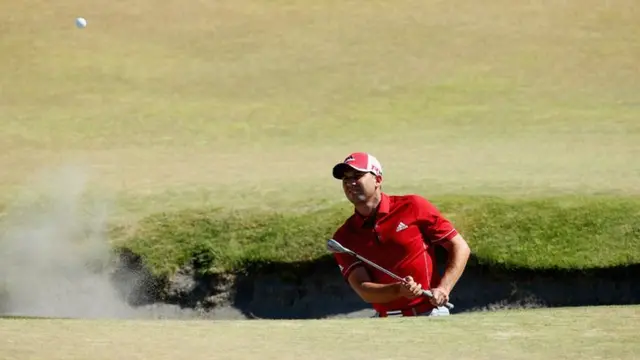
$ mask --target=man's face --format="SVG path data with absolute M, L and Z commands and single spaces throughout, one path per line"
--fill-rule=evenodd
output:
M 355 204 L 366 202 L 374 196 L 381 183 L 381 178 L 369 172 L 362 172 L 352 169 L 344 171 L 344 176 L 342 180 L 343 188 L 345 194 L 349 201 Z

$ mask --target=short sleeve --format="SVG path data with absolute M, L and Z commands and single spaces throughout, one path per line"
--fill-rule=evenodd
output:
M 425 240 L 433 244 L 444 241 L 448 241 L 454 238 L 458 233 L 453 224 L 446 218 L 442 214 L 434 205 L 424 198 L 419 196 L 415 196 L 414 203 L 416 220 L 425 238 Z
M 349 255 L 345 254 L 334 254 L 334 258 L 335 258 L 341 273 L 345 280 L 347 280 L 352 271 L 360 266 L 364 266 L 362 262 Z
M 355 257 L 351 255 L 342 253 L 334 253 L 333 256 L 337 263 L 341 273 L 345 280 L 347 280 L 352 271 L 360 266 L 363 266 L 363 263 Z M 333 239 L 337 241 L 342 244 L 344 244 L 346 237 L 343 231 L 340 229 L 334 234 Z

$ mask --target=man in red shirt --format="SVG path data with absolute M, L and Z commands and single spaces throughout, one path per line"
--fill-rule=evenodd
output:
M 376 317 L 384 317 L 396 313 L 405 316 L 434 315 L 449 315 L 448 309 L 443 305 L 448 302 L 450 293 L 464 271 L 470 252 L 468 244 L 449 221 L 426 199 L 418 195 L 393 196 L 382 192 L 382 166 L 375 157 L 367 153 L 359 152 L 350 154 L 343 162 L 334 165 L 333 177 L 341 180 L 346 198 L 354 205 L 354 212 L 334 234 L 333 239 L 363 257 L 403 278 L 407 282 L 399 282 L 391 277 L 348 254 L 338 253 L 334 255 L 343 276 L 357 294 L 377 311 Z M 449 252 L 445 272 L 441 276 L 436 269 L 435 246 L 442 246 Z M 422 296 L 423 289 L 430 289 L 433 294 L 433 298 Z

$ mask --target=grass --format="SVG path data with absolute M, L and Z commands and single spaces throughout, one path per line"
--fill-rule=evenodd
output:
M 602 307 L 594 308 L 515 310 L 487 313 L 463 314 L 446 318 L 339 319 L 316 321 L 147 321 L 0 319 L 0 337 L 5 345 L 0 348 L 0 355 L 7 360 L 25 358 L 36 359 L 111 359 L 115 357 L 167 359 L 186 357 L 193 359 L 231 359 L 257 357 L 264 359 L 351 359 L 355 358 L 380 359 L 406 359 L 418 353 L 432 352 L 442 359 L 472 358 L 477 359 L 633 359 L 640 350 L 640 345 L 637 341 L 637 323 L 640 319 L 640 310 L 637 306 L 621 307 Z M 424 339 L 438 338 L 435 347 L 425 349 Z
M 640 253 L 630 250 L 640 248 L 640 228 L 635 221 L 640 215 L 640 202 L 634 200 L 575 198 L 540 200 L 509 200 L 479 197 L 475 198 L 445 198 L 433 200 L 455 224 L 469 242 L 479 263 L 510 268 L 545 269 L 585 269 L 627 265 L 640 263 Z M 231 272 L 241 272 L 249 267 L 263 266 L 278 263 L 308 262 L 319 260 L 328 255 L 324 245 L 352 210 L 347 206 L 338 205 L 319 210 L 299 213 L 295 212 L 240 212 L 231 214 L 223 209 L 205 209 L 160 213 L 137 222 L 135 230 L 119 229 L 114 234 L 115 241 L 141 255 L 150 269 L 160 275 L 170 276 L 181 267 L 193 263 L 198 271 L 204 274 Z
M 495 0 L 478 7 L 474 1 L 458 0 L 455 4 L 404 0 L 391 3 L 283 1 L 265 3 L 251 0 L 196 3 L 139 1 L 135 5 L 113 2 L 98 7 L 76 0 L 55 6 L 43 0 L 0 4 L 4 35 L 0 41 L 2 77 L 0 164 L 4 197 L 10 199 L 28 177 L 41 170 L 68 163 L 85 164 L 93 185 L 125 199 L 126 213 L 153 212 L 159 207 L 207 203 L 216 206 L 262 206 L 263 197 L 271 198 L 271 209 L 302 199 L 312 202 L 340 197 L 328 174 L 330 166 L 354 148 L 375 152 L 387 169 L 389 186 L 452 194 L 588 194 L 593 193 L 638 194 L 636 157 L 640 138 L 637 59 L 640 54 L 636 2 L 624 0 L 609 5 L 596 1 L 545 2 L 514 4 Z M 80 13 L 90 21 L 86 30 L 75 29 L 72 20 Z
M 586 0 L 519 2 L 501 0 L 417 1 L 254 0 L 102 2 L 25 0 L 0 2 L 0 185 L 0 220 L 11 219 L 42 192 L 66 202 L 83 192 L 112 207 L 109 219 L 115 245 L 134 248 L 157 273 L 169 273 L 194 258 L 205 272 L 239 270 L 252 263 L 311 260 L 324 256 L 324 240 L 349 209 L 328 169 L 348 153 L 360 149 L 374 153 L 385 166 L 385 191 L 420 193 L 435 201 L 466 235 L 480 263 L 533 268 L 590 268 L 638 263 L 639 247 L 640 95 L 640 4 L 633 0 L 609 2 Z M 632 359 L 640 352 L 637 340 L 638 306 L 468 313 L 441 319 L 389 319 L 382 323 L 368 319 L 305 321 L 198 322 L 0 319 L 0 357 L 9 359 L 168 358 L 407 358 L 426 353 L 445 359 Z M 80 31 L 73 26 L 75 16 L 86 17 L 89 27 Z M 296 245 L 292 251 L 279 251 L 284 243 Z

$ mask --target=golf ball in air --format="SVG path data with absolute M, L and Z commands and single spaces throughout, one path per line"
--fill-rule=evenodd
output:
M 87 26 L 87 22 L 85 18 L 79 17 L 77 18 L 76 19 L 76 26 L 79 28 L 85 28 Z

